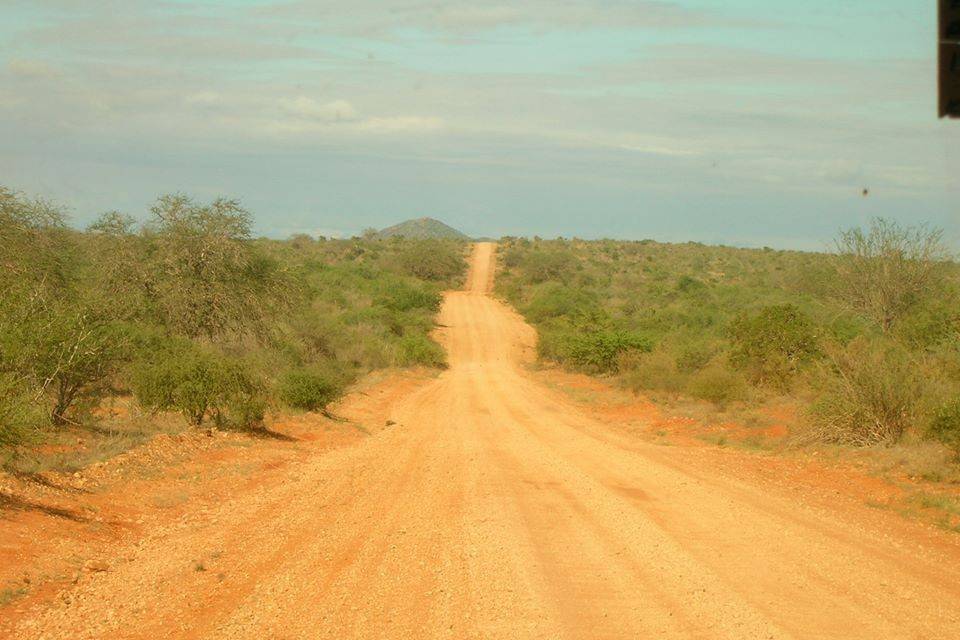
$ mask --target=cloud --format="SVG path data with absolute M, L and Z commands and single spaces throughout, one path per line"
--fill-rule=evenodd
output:
M 163 162 L 183 169 L 183 181 L 221 179 L 209 169 L 255 157 L 265 169 L 313 167 L 304 157 L 321 157 L 344 172 L 339 194 L 348 203 L 377 197 L 354 173 L 370 169 L 371 181 L 423 187 L 418 162 L 449 171 L 436 188 L 451 193 L 473 184 L 507 185 L 520 183 L 546 185 L 533 202 L 568 185 L 621 189 L 630 203 L 639 191 L 746 194 L 766 191 L 829 195 L 855 193 L 850 184 L 876 187 L 877 194 L 938 195 L 960 175 L 943 155 L 960 130 L 934 124 L 933 56 L 872 49 L 852 31 L 850 46 L 805 21 L 798 7 L 753 9 L 758 18 L 794 20 L 794 30 L 752 30 L 734 6 L 688 0 L 489 0 L 354 0 L 349 7 L 327 0 L 217 2 L 126 0 L 13 0 L 22 6 L 6 25 L 12 59 L 0 58 L 0 76 L 12 89 L 0 92 L 0 132 L 9 173 L 29 173 L 9 150 L 40 150 L 35 171 L 44 176 L 51 156 L 60 157 L 67 177 L 70 164 L 95 159 L 121 179 L 130 165 Z M 257 185 L 260 167 L 235 184 L 274 195 L 270 184 Z M 149 191 L 162 178 L 149 166 L 142 175 Z M 396 189 L 429 199 L 428 189 Z M 206 152 L 207 166 L 196 166 L 195 153 Z M 342 157 L 363 158 L 364 162 L 340 163 Z M 883 203 L 879 196 L 857 204 Z
M 291 43 L 281 24 L 258 23 L 242 19 L 233 13 L 213 16 L 206 16 L 193 11 L 162 11 L 157 8 L 109 12 L 91 8 L 71 14 L 60 15 L 47 21 L 29 23 L 15 38 L 16 44 L 53 51 L 70 52 L 74 59 L 113 59 L 127 61 L 158 60 L 192 64 L 215 61 L 240 65 L 258 61 L 272 61 L 322 59 L 327 55 L 315 47 Z
M 304 95 L 265 99 L 258 96 L 240 93 L 224 96 L 214 93 L 201 92 L 187 96 L 186 103 L 205 107 L 215 103 L 223 107 L 217 121 L 221 128 L 239 133 L 257 133 L 283 140 L 292 136 L 318 136 L 328 140 L 348 138 L 354 136 L 389 134 L 415 134 L 436 132 L 445 128 L 446 122 L 438 116 L 401 114 L 387 115 L 365 115 L 350 101 L 343 99 L 322 101 Z M 202 122 L 207 114 L 201 111 L 195 115 Z
M 843 186 L 862 184 L 864 179 L 864 168 L 862 162 L 857 162 L 845 159 L 831 159 L 821 162 L 817 172 L 822 179 L 831 184 Z
M 10 59 L 7 64 L 7 70 L 16 77 L 26 79 L 49 79 L 59 77 L 61 74 L 59 70 L 47 63 L 39 60 L 21 59 Z
M 234 128 L 247 132 L 259 131 L 268 135 L 288 136 L 292 134 L 301 135 L 317 135 L 327 137 L 333 135 L 342 136 L 401 134 L 424 134 L 442 131 L 446 125 L 442 119 L 434 117 L 408 116 L 388 116 L 384 117 L 373 117 L 351 121 L 344 121 L 292 118 L 274 119 L 252 124 L 248 119 L 234 119 Z
M 296 117 L 323 122 L 344 122 L 356 120 L 359 116 L 358 112 L 352 104 L 344 100 L 337 100 L 325 103 L 321 103 L 309 97 L 301 96 L 293 99 L 281 99 L 281 105 L 286 112 Z
M 486 6 L 449 4 L 444 6 L 434 7 L 427 11 L 414 9 L 407 14 L 412 23 L 431 27 L 438 30 L 451 30 L 456 31 L 463 30 L 476 31 L 500 27 L 506 25 L 525 21 L 525 12 L 522 7 L 515 5 L 508 6 L 500 5 Z
M 373 117 L 361 122 L 360 130 L 380 133 L 419 133 L 439 131 L 444 128 L 444 121 L 436 117 L 402 116 L 392 117 Z
M 189 105 L 206 106 L 213 106 L 222 102 L 221 97 L 219 93 L 211 91 L 201 91 L 187 96 L 184 101 Z
M 527 0 L 523 2 L 498 2 L 481 4 L 462 0 L 425 2 L 421 0 L 362 0 L 352 3 L 349 12 L 335 10 L 327 3 L 302 0 L 296 0 L 253 9 L 255 15 L 316 20 L 329 30 L 367 35 L 386 34 L 406 27 L 453 35 L 476 34 L 504 27 L 519 27 L 539 30 L 636 27 L 656 29 L 713 26 L 742 26 L 743 22 L 733 20 L 717 12 L 689 8 L 677 2 L 665 0 L 570 0 L 560 3 L 550 0 Z

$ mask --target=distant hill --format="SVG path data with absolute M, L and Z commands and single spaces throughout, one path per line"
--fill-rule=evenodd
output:
M 382 238 L 396 237 L 400 236 L 415 239 L 435 238 L 444 239 L 470 239 L 467 235 L 433 218 L 424 217 L 406 221 L 384 229 L 379 232 L 378 236 Z

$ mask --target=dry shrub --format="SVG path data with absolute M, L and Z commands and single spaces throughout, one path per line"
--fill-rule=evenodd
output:
M 900 346 L 892 343 L 869 342 L 864 338 L 858 338 L 845 347 L 833 346 L 827 349 L 827 364 L 821 370 L 822 395 L 809 411 L 811 428 L 802 438 L 809 440 L 816 440 L 861 446 L 898 443 L 918 415 L 923 390 L 922 380 L 915 362 Z
M 708 401 L 720 408 L 724 408 L 730 403 L 747 399 L 748 393 L 748 386 L 745 379 L 738 372 L 734 371 L 720 363 L 716 363 L 700 371 L 692 377 L 688 385 L 688 390 L 691 395 L 697 398 Z
M 680 393 L 685 390 L 688 377 L 677 370 L 676 361 L 673 355 L 659 348 L 650 353 L 640 353 L 636 352 L 625 354 L 620 359 L 621 380 L 623 385 L 635 393 L 652 390 L 663 391 L 671 393 Z
M 942 406 L 937 410 L 930 425 L 928 432 L 929 437 L 938 441 L 950 448 L 958 459 L 960 459 L 960 398 L 957 399 Z

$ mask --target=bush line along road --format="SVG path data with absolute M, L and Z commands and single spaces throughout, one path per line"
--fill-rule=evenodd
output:
M 476 245 L 465 290 L 447 293 L 439 316 L 441 340 L 451 367 L 410 394 L 399 394 L 391 410 L 392 426 L 354 445 L 318 455 L 289 469 L 285 482 L 241 492 L 206 513 L 203 520 L 144 541 L 129 561 L 79 582 L 64 599 L 24 617 L 13 637 L 23 638 L 960 638 L 960 548 L 890 514 L 868 509 L 830 509 L 730 476 L 681 450 L 625 438 L 532 377 L 525 365 L 533 356 L 535 331 L 507 306 L 492 297 L 494 245 Z M 227 580 L 195 569 L 191 561 L 209 549 L 223 549 L 221 564 L 230 568 Z

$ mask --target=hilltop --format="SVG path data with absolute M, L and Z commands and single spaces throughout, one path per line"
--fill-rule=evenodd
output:
M 438 220 L 428 217 L 416 218 L 386 228 L 380 231 L 378 235 L 382 238 L 397 237 L 403 237 L 415 239 L 433 238 L 448 239 L 470 239 L 467 235 Z

